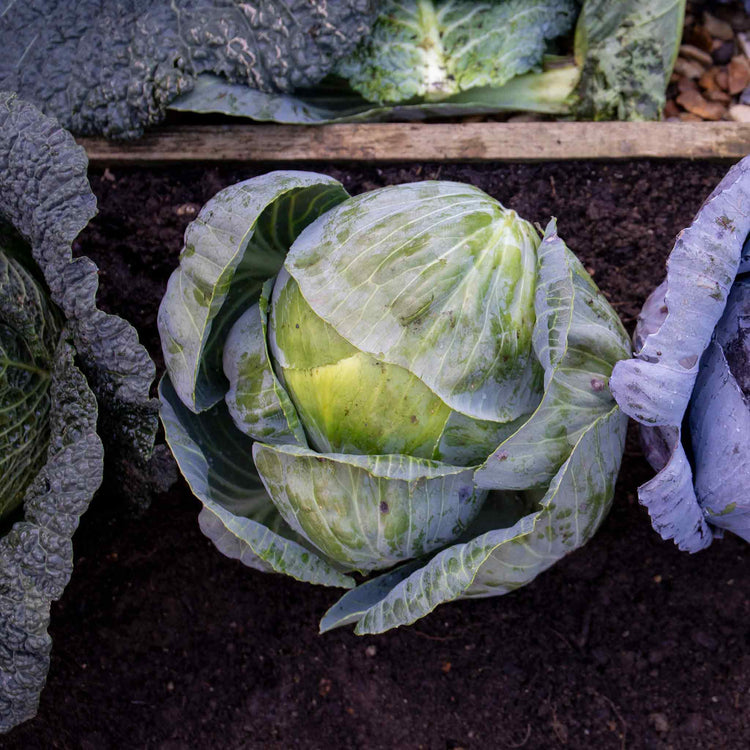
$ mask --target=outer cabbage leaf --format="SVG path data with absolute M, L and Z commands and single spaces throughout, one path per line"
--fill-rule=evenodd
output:
M 531 351 L 532 319 L 527 313 L 533 300 L 538 236 L 533 226 L 475 187 L 458 183 L 426 181 L 381 189 L 348 199 L 301 232 L 284 263 L 312 310 L 359 350 L 413 373 L 452 409 L 477 419 L 507 422 L 529 412 L 538 404 L 540 372 Z
M 34 444 L 33 452 L 46 452 L 43 465 L 25 466 L 23 505 L 16 510 L 21 519 L 0 540 L 0 732 L 33 715 L 49 664 L 50 641 L 46 633 L 50 601 L 60 597 L 72 569 L 72 537 L 80 517 L 101 481 L 103 455 L 97 428 L 129 474 L 129 489 L 137 493 L 141 487 L 132 480 L 147 480 L 144 464 L 152 447 L 156 425 L 156 403 L 147 398 L 154 367 L 129 324 L 96 308 L 97 267 L 86 258 L 72 259 L 71 244 L 95 212 L 95 200 L 86 179 L 85 153 L 57 123 L 14 95 L 0 91 L 0 242 L 4 266 L 0 324 L 5 354 L 10 353 L 9 339 L 19 354 L 22 339 L 27 357 L 15 357 L 15 363 L 34 367 L 26 370 L 49 380 L 47 408 L 40 402 L 22 427 L 45 436 Z M 12 455 L 19 445 L 20 435 L 10 435 L 10 454 L 3 445 L 3 481 L 9 478 L 19 465 Z M 64 320 L 63 340 L 58 342 L 59 326 Z M 7 407 L 9 392 L 4 389 L 2 407 Z M 142 462 L 132 469 L 130 460 Z M 5 335 L 12 329 L 16 338 Z
M 5 52 L 0 62 L 0 88 L 13 90 L 58 118 L 63 125 L 77 134 L 132 138 L 141 135 L 145 127 L 162 121 L 167 105 L 179 94 L 189 91 L 197 74 L 212 72 L 260 90 L 275 92 L 315 84 L 328 72 L 338 57 L 347 54 L 368 30 L 374 14 L 372 0 L 294 0 L 263 0 L 251 3 L 227 0 L 82 0 L 72 3 L 61 0 L 7 0 L 0 14 L 0 44 Z
M 264 282 L 278 273 L 289 248 L 300 232 L 313 220 L 349 195 L 334 178 L 309 172 L 280 171 L 266 174 L 231 186 L 216 194 L 187 228 L 179 267 L 171 276 L 159 310 L 158 323 L 165 360 L 174 387 L 183 402 L 196 413 L 214 405 L 226 394 L 227 382 L 222 369 L 222 351 L 229 329 L 245 311 L 259 299 Z
M 357 589 L 345 595 L 324 617 L 321 628 L 328 629 L 357 621 L 356 633 L 376 633 L 417 620 L 441 603 L 459 598 L 501 595 L 524 585 L 567 553 L 585 543 L 597 529 L 609 509 L 624 447 L 627 419 L 613 401 L 606 387 L 607 374 L 616 360 L 629 354 L 627 337 L 618 319 L 600 298 L 592 282 L 583 275 L 582 268 L 557 235 L 553 219 L 539 248 L 534 347 L 545 370 L 545 396 L 536 411 L 475 473 L 478 486 L 500 490 L 516 488 L 543 494 L 531 511 L 520 502 L 514 516 L 505 512 L 503 521 L 486 532 L 488 518 L 478 517 L 476 527 L 467 529 L 469 540 L 446 548 L 416 570 L 404 568 L 363 585 L 369 588 L 360 594 Z M 574 404 L 561 421 L 554 417 L 555 407 L 563 409 L 566 402 Z M 501 493 L 498 503 L 508 505 L 507 493 Z
M 60 598 L 72 572 L 73 564 L 72 536 L 102 478 L 103 456 L 102 444 L 96 433 L 97 402 L 84 377 L 74 363 L 74 349 L 63 339 L 56 352 L 50 387 L 50 426 L 46 462 L 27 489 L 23 500 L 24 520 L 17 522 L 0 540 L 0 733 L 35 715 L 49 666 L 51 640 L 47 632 L 51 601 Z
M 119 462 L 119 470 L 128 473 L 133 483 L 130 489 L 136 493 L 144 492 L 149 478 L 145 465 L 151 454 L 157 423 L 158 402 L 149 398 L 149 390 L 155 374 L 155 368 L 144 347 L 139 343 L 135 329 L 118 316 L 106 314 L 95 307 L 99 269 L 87 257 L 72 258 L 72 243 L 96 212 L 95 198 L 86 179 L 87 161 L 84 150 L 52 119 L 41 115 L 35 107 L 6 92 L 0 93 L 0 218 L 12 225 L 23 238 L 33 261 L 40 269 L 52 299 L 66 318 L 81 367 L 97 395 L 100 408 L 99 431 L 112 457 Z
M 743 392 L 732 372 L 721 346 L 713 341 L 709 346 L 696 385 L 696 392 L 690 408 L 690 434 L 695 464 L 695 491 L 708 521 L 716 527 L 726 528 L 750 542 L 750 405 L 750 401 Z M 746 317 L 750 317 L 750 284 L 745 284 L 745 296 Z
M 253 447 L 253 457 L 260 476 L 274 504 L 290 526 L 327 555 L 349 568 L 363 572 L 388 567 L 439 548 L 457 538 L 476 516 L 486 496 L 472 481 L 473 470 L 404 455 L 359 455 L 320 453 L 294 445 L 275 446 L 256 443 Z
M 576 29 L 575 48 L 576 61 L 581 70 L 581 79 L 576 92 L 575 114 L 584 119 L 654 120 L 660 117 L 666 98 L 666 89 L 678 51 L 682 33 L 686 0 L 585 0 Z
M 727 299 L 743 262 L 743 247 L 750 230 L 750 160 L 746 158 L 732 168 L 706 201 L 691 225 L 680 233 L 667 263 L 667 280 L 654 293 L 642 310 L 636 335 L 636 358 L 617 363 L 611 381 L 612 392 L 623 410 L 641 424 L 647 458 L 659 473 L 639 489 L 640 500 L 649 510 L 654 528 L 666 539 L 673 539 L 681 549 L 694 552 L 709 545 L 715 533 L 705 518 L 710 509 L 701 507 L 701 498 L 696 496 L 691 466 L 682 443 L 683 419 L 694 391 L 702 359 L 727 305 Z M 710 399 L 715 384 L 701 397 Z
M 493 596 L 510 592 L 528 583 L 562 557 L 585 543 L 594 533 L 608 512 L 623 450 L 627 421 L 616 406 L 607 414 L 598 418 L 581 437 L 567 460 L 554 477 L 537 511 L 523 516 L 513 527 L 486 532 L 467 543 L 450 546 L 389 590 L 385 596 L 362 612 L 360 605 L 355 632 L 360 634 L 376 633 L 416 621 L 444 602 L 460 598 Z M 327 613 L 321 625 L 325 629 L 352 622 L 355 613 L 340 608 Z
M 544 367 L 545 379 L 544 397 L 534 413 L 510 436 L 499 445 L 475 476 L 478 485 L 485 488 L 524 489 L 531 487 L 546 487 L 597 414 L 608 411 L 613 406 L 608 384 L 614 362 L 629 357 L 630 348 L 626 333 L 618 317 L 577 259 L 557 234 L 554 218 L 548 226 L 538 252 L 538 282 L 535 301 L 536 321 L 533 338 L 535 355 Z
M 487 4 L 468 0 L 386 0 L 372 30 L 352 54 L 339 61 L 335 73 L 348 81 L 352 88 L 369 101 L 381 103 L 396 103 L 415 99 L 440 100 L 462 91 L 481 86 L 501 86 L 516 76 L 540 69 L 547 41 L 567 33 L 573 27 L 577 9 L 574 0 L 509 0 Z
M 193 90 L 176 98 L 170 105 L 170 110 L 200 113 L 218 113 L 230 116 L 290 124 L 321 124 L 351 122 L 373 122 L 393 120 L 422 120 L 435 117 L 447 117 L 523 110 L 547 114 L 565 114 L 569 112 L 568 97 L 572 94 L 579 79 L 579 70 L 574 66 L 567 66 L 521 75 L 498 87 L 491 86 L 474 88 L 449 97 L 441 101 L 394 105 L 374 105 L 346 86 L 340 84 L 322 85 L 316 89 L 300 90 L 290 94 L 269 94 L 207 74 L 197 77 Z
M 312 583 L 349 588 L 354 585 L 352 580 L 338 571 L 336 566 L 307 546 L 284 521 L 266 493 L 251 461 L 253 441 L 236 428 L 223 401 L 197 415 L 187 408 L 177 394 L 169 379 L 166 375 L 160 384 L 161 414 L 167 441 L 192 491 L 204 505 L 199 518 L 201 528 L 223 554 L 238 559 L 245 565 L 266 572 L 275 571 Z

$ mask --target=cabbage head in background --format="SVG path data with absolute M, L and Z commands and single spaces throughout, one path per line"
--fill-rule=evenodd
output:
M 727 529 L 750 542 L 750 156 L 733 167 L 705 202 L 690 226 L 681 232 L 667 262 L 667 279 L 649 296 L 640 315 L 635 336 L 635 358 L 616 364 L 610 385 L 622 410 L 640 423 L 645 455 L 658 474 L 639 488 L 640 502 L 648 508 L 654 528 L 666 539 L 672 539 L 681 549 L 694 552 L 706 547 Z
M 236 84 L 211 74 L 199 75 L 192 90 L 169 104 L 177 111 L 210 112 L 288 123 L 313 123 L 402 119 L 407 120 L 516 111 L 528 111 L 589 120 L 658 120 L 665 103 L 666 90 L 681 40 L 686 0 L 423 0 L 381 0 L 371 33 L 365 34 L 355 49 L 338 60 L 331 75 L 314 87 L 274 93 Z
M 102 480 L 105 446 L 109 455 L 144 465 L 150 455 L 157 425 L 156 403 L 148 397 L 156 369 L 131 326 L 118 317 L 96 309 L 97 267 L 86 257 L 72 258 L 72 243 L 96 212 L 96 201 L 88 183 L 86 154 L 57 122 L 9 92 L 0 92 L 0 733 L 35 715 L 49 666 L 51 641 L 47 632 L 51 602 L 60 598 L 73 570 L 72 535 Z
M 627 419 L 612 400 L 607 384 L 615 362 L 630 355 L 629 342 L 617 316 L 550 222 L 542 240 L 533 226 L 475 187 L 453 182 L 425 182 L 393 186 L 350 197 L 336 180 L 316 173 L 284 171 L 253 178 L 217 193 L 187 230 L 179 267 L 171 276 L 157 319 L 168 373 L 160 385 L 166 438 L 188 483 L 203 503 L 200 526 L 222 552 L 260 570 L 284 573 L 302 581 L 351 589 L 323 618 L 321 630 L 356 623 L 357 633 L 375 633 L 415 621 L 446 600 L 503 594 L 520 587 L 590 538 L 608 511 L 623 450 Z M 380 573 L 357 586 L 352 573 Z

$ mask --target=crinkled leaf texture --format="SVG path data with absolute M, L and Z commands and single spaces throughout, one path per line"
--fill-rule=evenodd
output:
M 44 463 L 49 437 L 49 390 L 54 351 L 60 336 L 60 320 L 42 285 L 14 255 L 17 238 L 0 231 L 0 478 L 0 519 L 12 512 L 22 500 L 25 489 Z
M 66 318 L 81 367 L 96 393 L 100 408 L 98 428 L 110 456 L 125 466 L 127 461 L 136 492 L 145 491 L 147 471 L 144 467 L 151 454 L 158 420 L 158 402 L 148 396 L 155 374 L 155 367 L 132 326 L 120 317 L 104 313 L 95 306 L 99 270 L 89 258 L 72 256 L 72 243 L 96 212 L 96 201 L 86 177 L 87 163 L 85 152 L 54 119 L 42 116 L 35 107 L 6 92 L 0 92 L 0 217 L 13 226 L 29 245 L 33 260 L 41 270 L 52 299 Z
M 640 423 L 646 455 L 658 474 L 639 489 L 640 501 L 648 508 L 654 528 L 666 539 L 673 539 L 681 549 L 694 552 L 708 546 L 720 526 L 747 536 L 747 508 L 750 501 L 750 477 L 747 450 L 748 394 L 743 385 L 748 362 L 747 335 L 748 304 L 745 280 L 739 274 L 747 269 L 747 256 L 742 253 L 750 228 L 750 159 L 746 158 L 732 168 L 706 201 L 691 225 L 680 233 L 667 263 L 667 279 L 645 303 L 636 333 L 636 358 L 618 363 L 612 378 L 612 392 L 623 410 Z M 695 482 L 685 443 L 684 418 L 689 407 L 691 451 L 697 472 Z
M 96 308 L 97 268 L 88 258 L 72 258 L 72 243 L 95 212 L 95 199 L 86 180 L 86 154 L 59 124 L 13 94 L 0 91 L 0 235 L 5 267 L 0 284 L 15 296 L 4 296 L 0 309 L 5 334 L 11 329 L 26 343 L 25 358 L 15 357 L 15 369 L 49 378 L 45 406 L 41 400 L 22 426 L 46 436 L 33 447 L 39 459 L 25 469 L 22 518 L 2 540 L 4 561 L 0 569 L 0 645 L 0 726 L 5 729 L 33 714 L 48 666 L 49 640 L 45 632 L 51 599 L 59 598 L 72 568 L 71 538 L 80 516 L 101 481 L 103 457 L 97 429 L 115 459 L 136 468 L 129 478 L 131 490 L 139 491 L 133 480 L 146 480 L 145 464 L 152 448 L 157 421 L 157 403 L 147 397 L 155 369 L 131 325 Z M 15 473 L 18 464 L 4 453 L 3 480 Z M 63 324 L 65 344 L 58 344 L 59 324 Z M 10 337 L 3 334 L 3 350 L 7 356 Z M 17 372 L 10 386 L 18 386 Z
M 96 400 L 85 379 L 74 363 L 74 350 L 63 338 L 57 349 L 50 383 L 49 438 L 45 463 L 27 488 L 23 501 L 24 519 L 15 523 L 0 540 L 0 733 L 35 715 L 48 670 L 51 640 L 47 632 L 51 602 L 60 598 L 72 572 L 73 564 L 72 537 L 80 518 L 102 480 L 103 458 L 102 444 L 96 433 L 97 407 Z
M 77 134 L 127 138 L 139 137 L 145 127 L 162 121 L 167 106 L 176 96 L 191 90 L 195 76 L 208 71 L 261 91 L 282 92 L 317 83 L 340 57 L 348 53 L 371 26 L 375 3 L 370 0 L 262 0 L 250 3 L 233 0 L 59 0 L 8 0 L 0 5 L 0 88 L 17 92 Z

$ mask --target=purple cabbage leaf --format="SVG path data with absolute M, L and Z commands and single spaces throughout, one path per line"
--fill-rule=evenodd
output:
M 726 529 L 750 541 L 750 276 L 750 169 L 750 156 L 733 167 L 705 202 L 691 225 L 680 233 L 667 263 L 667 279 L 650 295 L 641 312 L 635 335 L 635 357 L 616 363 L 609 387 L 623 411 L 640 423 L 645 455 L 658 474 L 639 488 L 639 500 L 649 510 L 654 528 L 666 539 L 673 539 L 680 549 L 695 552 L 706 547 Z

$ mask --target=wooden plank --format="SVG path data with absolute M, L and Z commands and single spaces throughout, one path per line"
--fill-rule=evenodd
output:
M 559 122 L 534 122 L 530 123 L 370 124 L 346 124 L 319 126 L 263 125 L 174 126 L 156 129 L 135 142 L 115 142 L 97 138 L 79 138 L 93 166 L 138 165 L 183 162 L 272 162 L 295 163 L 314 161 L 414 162 L 419 161 L 519 161 L 587 159 L 680 158 L 692 159 L 715 158 L 737 159 L 750 152 L 750 123 L 718 122 L 683 123 Z

